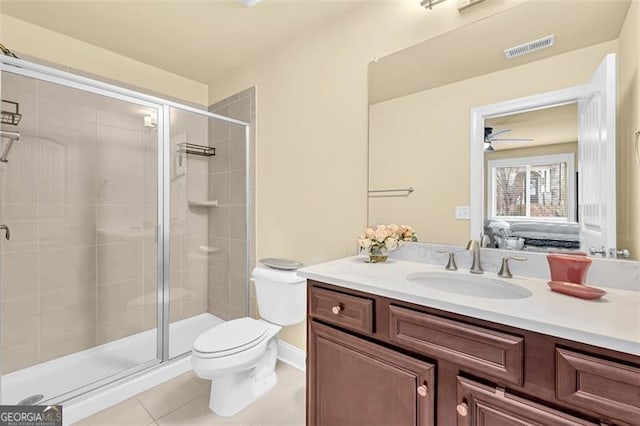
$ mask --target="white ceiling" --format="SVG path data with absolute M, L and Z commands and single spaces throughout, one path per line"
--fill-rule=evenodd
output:
M 200 82 L 211 84 L 226 74 L 269 53 L 277 46 L 312 31 L 331 18 L 341 15 L 362 4 L 364 0 L 266 0 L 250 9 L 233 0 L 65 0 L 0 0 L 2 13 L 63 34 Z
M 369 103 L 371 104 L 509 68 L 617 38 L 630 4 L 630 0 L 595 0 L 587 1 L 565 0 L 532 0 L 435 38 L 423 42 L 396 53 L 384 57 L 369 66 Z M 553 34 L 556 36 L 556 44 L 552 47 L 507 61 L 504 56 L 503 50 Z

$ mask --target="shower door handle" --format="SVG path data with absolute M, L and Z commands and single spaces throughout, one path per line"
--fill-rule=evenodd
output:
M 0 230 L 5 230 L 5 234 L 6 240 L 10 240 L 10 228 L 6 225 L 0 225 Z

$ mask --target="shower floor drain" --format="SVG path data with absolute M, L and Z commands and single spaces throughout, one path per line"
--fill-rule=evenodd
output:
M 20 405 L 34 405 L 43 400 L 44 399 L 44 395 L 40 394 L 36 394 L 23 399 L 17 404 Z

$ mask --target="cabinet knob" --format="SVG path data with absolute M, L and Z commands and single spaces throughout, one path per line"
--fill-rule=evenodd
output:
M 465 417 L 468 415 L 468 406 L 465 402 L 461 402 L 463 403 L 458 404 L 456 408 L 457 412 L 460 416 Z
M 333 307 L 332 306 L 331 310 L 333 314 L 337 315 L 341 312 L 343 308 L 339 305 L 337 305 Z
M 417 387 L 417 392 L 419 396 L 423 397 L 427 396 L 428 390 L 428 389 L 426 385 L 421 385 Z

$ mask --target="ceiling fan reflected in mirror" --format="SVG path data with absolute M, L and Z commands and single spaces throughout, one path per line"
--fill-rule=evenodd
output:
M 500 138 L 496 136 L 498 136 L 512 131 L 512 129 L 506 129 L 494 131 L 494 127 L 484 127 L 484 151 L 496 151 L 492 144 L 494 142 L 531 142 L 534 140 L 531 138 Z

